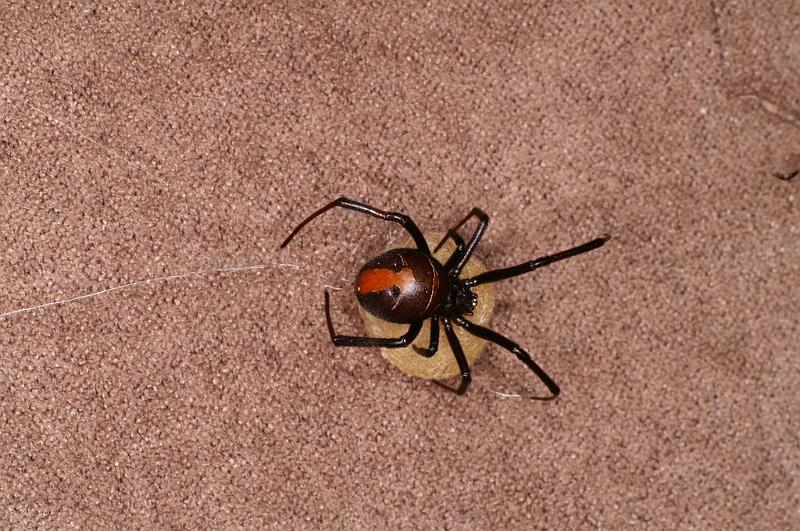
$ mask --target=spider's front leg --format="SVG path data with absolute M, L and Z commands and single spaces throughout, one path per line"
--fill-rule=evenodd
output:
M 548 266 L 556 262 L 588 252 L 602 247 L 611 237 L 606 235 L 578 246 L 550 255 L 543 256 L 516 266 L 484 272 L 472 278 L 464 280 L 464 284 L 469 287 L 476 286 L 482 284 L 495 282 L 527 273 L 539 268 Z
M 536 400 L 552 400 L 558 397 L 560 393 L 560 388 L 546 372 L 537 364 L 532 359 L 528 353 L 513 341 L 498 333 L 490 329 L 471 322 L 461 317 L 456 317 L 454 321 L 468 332 L 478 337 L 496 344 L 506 349 L 511 352 L 533 372 L 537 375 L 540 380 L 546 385 L 551 394 L 549 397 L 530 397 Z
M 335 333 L 331 317 L 330 308 L 330 296 L 328 290 L 324 290 L 325 302 L 325 309 L 327 325 L 332 342 L 336 346 L 380 347 L 383 348 L 401 348 L 406 347 L 412 343 L 418 335 L 422 327 L 422 321 L 417 321 L 410 324 L 407 332 L 398 338 L 376 338 L 368 337 L 339 335 Z

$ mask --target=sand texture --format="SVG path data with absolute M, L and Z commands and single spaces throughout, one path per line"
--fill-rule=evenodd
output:
M 0 7 L 0 528 L 550 529 L 800 529 L 800 178 L 780 180 L 800 168 L 800 1 L 344 3 L 4 2 Z M 561 398 L 545 404 L 506 396 L 540 392 L 541 384 L 510 352 L 489 344 L 473 368 L 473 384 L 462 398 L 396 369 L 375 349 L 333 348 L 325 325 L 322 289 L 332 287 L 338 333 L 364 333 L 351 287 L 361 263 L 404 234 L 401 227 L 352 212 L 328 211 L 281 251 L 277 246 L 307 213 L 341 195 L 412 216 L 423 231 L 443 233 L 478 205 L 492 217 L 477 254 L 489 269 L 509 266 L 610 234 L 604 248 L 494 286 L 493 328 L 525 347 L 562 388 Z

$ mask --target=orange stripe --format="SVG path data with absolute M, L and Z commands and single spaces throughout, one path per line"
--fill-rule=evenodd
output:
M 390 269 L 380 268 L 365 270 L 358 276 L 357 289 L 359 293 L 364 294 L 386 290 L 394 286 L 401 288 L 409 283 L 413 283 L 415 279 L 413 273 L 410 268 L 404 268 L 397 272 Z

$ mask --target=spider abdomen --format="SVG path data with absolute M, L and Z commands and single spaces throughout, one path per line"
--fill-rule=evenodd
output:
M 419 321 L 428 317 L 447 299 L 449 289 L 446 275 L 438 261 L 419 250 L 408 248 L 397 248 L 388 251 L 368 261 L 361 269 L 356 279 L 355 290 L 359 302 L 369 313 L 387 321 L 398 323 L 409 323 Z

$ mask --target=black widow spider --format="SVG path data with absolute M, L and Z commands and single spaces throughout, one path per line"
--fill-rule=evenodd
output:
M 457 362 L 461 376 L 460 386 L 452 391 L 460 395 L 464 393 L 471 381 L 471 371 L 453 328 L 453 324 L 480 338 L 497 344 L 510 351 L 542 380 L 552 395 L 548 397 L 533 397 L 540 400 L 552 400 L 560 394 L 560 388 L 540 366 L 516 343 L 492 330 L 469 321 L 463 317 L 471 314 L 477 303 L 477 296 L 470 288 L 481 284 L 494 282 L 520 275 L 551 264 L 601 247 L 610 237 L 605 236 L 555 254 L 545 256 L 511 267 L 489 271 L 467 279 L 459 278 L 461 271 L 475 250 L 488 225 L 489 218 L 480 208 L 475 208 L 460 222 L 448 231 L 433 251 L 437 251 L 449 237 L 456 243 L 456 250 L 443 265 L 434 258 L 422 233 L 409 216 L 400 213 L 384 211 L 344 197 L 340 197 L 311 214 L 296 227 L 279 247 L 284 248 L 305 225 L 331 208 L 340 207 L 370 215 L 383 220 L 399 223 L 410 234 L 418 249 L 400 248 L 391 249 L 368 261 L 361 269 L 356 279 L 355 290 L 358 301 L 369 313 L 390 322 L 409 324 L 408 332 L 397 338 L 380 338 L 338 335 L 334 331 L 330 311 L 330 297 L 328 291 L 324 291 L 326 320 L 332 342 L 336 346 L 399 348 L 406 347 L 416 339 L 425 319 L 431 318 L 429 347 L 425 349 L 414 347 L 417 353 L 426 357 L 434 356 L 438 348 L 440 319 Z M 466 244 L 457 231 L 473 216 L 478 219 L 478 226 Z

